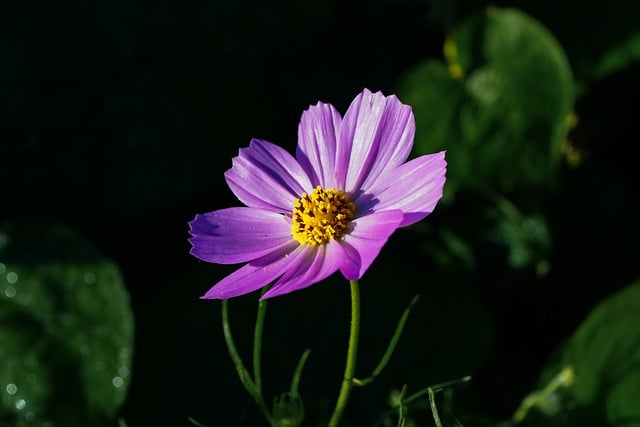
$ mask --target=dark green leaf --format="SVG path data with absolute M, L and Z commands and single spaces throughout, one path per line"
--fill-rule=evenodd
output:
M 638 28 L 638 33 L 625 42 L 613 47 L 607 52 L 603 56 L 594 67 L 593 74 L 593 78 L 602 78 L 614 72 L 621 70 L 629 64 L 636 61 L 640 60 L 640 28 Z
M 421 154 L 447 148 L 449 193 L 459 187 L 472 188 L 490 187 L 509 190 L 516 186 L 546 185 L 554 179 L 561 155 L 561 145 L 567 133 L 566 119 L 571 112 L 574 96 L 574 85 L 567 59 L 561 47 L 549 32 L 537 21 L 518 10 L 493 8 L 483 15 L 472 17 L 463 22 L 445 44 L 445 55 L 450 63 L 446 66 L 430 60 L 412 70 L 401 83 L 399 92 L 405 101 L 413 105 L 417 123 L 416 150 Z
M 0 354 L 0 424 L 7 425 L 103 425 L 113 420 L 126 395 L 130 377 L 133 345 L 133 319 L 126 290 L 117 267 L 85 240 L 67 229 L 9 225 L 0 228 L 0 276 L 0 346 L 3 350 Z
M 585 319 L 567 343 L 558 360 L 545 370 L 541 380 L 542 385 L 550 383 L 550 378 L 557 375 L 561 370 L 572 369 L 575 374 L 565 390 L 559 390 L 548 398 L 555 400 L 555 406 L 558 410 L 550 414 L 558 420 L 572 420 L 573 425 L 601 425 L 605 422 L 609 425 L 640 426 L 640 281 L 636 281 L 628 287 L 600 303 Z
M 609 409 L 617 408 L 612 415 L 618 418 L 636 416 L 640 422 L 640 407 L 638 399 L 640 364 L 640 280 L 602 302 L 593 310 L 571 338 L 564 351 L 563 364 L 574 366 L 576 373 L 576 382 L 573 388 L 573 395 L 579 404 L 606 404 Z M 635 408 L 632 413 L 616 414 L 622 407 Z M 624 390 L 630 393 L 620 393 Z M 624 399 L 634 399 L 629 401 Z
M 495 228 L 490 231 L 490 239 L 508 249 L 508 262 L 512 268 L 534 267 L 540 276 L 544 276 L 548 270 L 548 254 L 551 247 L 551 238 L 545 218 L 540 215 L 527 215 L 509 216 L 497 210 L 492 213 L 496 216 Z

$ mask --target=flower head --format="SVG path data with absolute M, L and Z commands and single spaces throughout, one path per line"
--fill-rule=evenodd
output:
M 354 99 L 343 118 L 332 105 L 320 102 L 303 112 L 298 131 L 298 144 L 295 157 L 275 144 L 253 138 L 248 148 L 240 149 L 225 177 L 230 189 L 245 206 L 223 209 L 196 216 L 190 223 L 191 254 L 205 261 L 223 264 L 247 263 L 212 287 L 202 298 L 224 299 L 249 293 L 276 281 L 263 298 L 281 295 L 313 285 L 339 270 L 348 281 L 360 279 L 374 260 L 389 237 L 398 228 L 415 223 L 432 212 L 441 196 L 445 180 L 446 164 L 443 152 L 419 157 L 407 162 L 414 138 L 414 118 L 410 107 L 401 103 L 395 96 L 386 96 L 365 90 Z

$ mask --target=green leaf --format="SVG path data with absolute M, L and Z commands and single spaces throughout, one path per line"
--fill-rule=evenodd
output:
M 441 266 L 449 270 L 462 269 L 469 271 L 473 270 L 476 266 L 475 259 L 475 255 L 472 247 L 468 241 L 458 233 L 446 226 L 442 226 L 436 231 L 438 240 L 435 243 L 430 240 L 425 240 L 421 246 L 423 250 Z
M 68 229 L 6 224 L 0 228 L 0 346 L 0 424 L 17 426 L 62 425 L 105 425 L 112 422 L 125 398 L 130 378 L 133 346 L 133 318 L 128 295 L 117 267 L 88 242 Z
M 489 239 L 505 247 L 508 252 L 508 261 L 510 266 L 515 269 L 534 267 L 539 276 L 544 276 L 548 272 L 549 266 L 548 255 L 551 248 L 551 238 L 546 219 L 541 214 L 527 214 L 509 215 L 498 208 L 492 208 L 489 214 L 495 220 L 495 226 L 488 231 Z
M 640 328 L 640 279 L 603 301 L 589 314 L 566 344 L 558 360 L 545 370 L 541 380 L 542 384 L 549 383 L 549 378 L 570 367 L 576 374 L 565 392 L 552 396 L 556 401 L 556 408 L 563 410 L 552 414 L 556 419 L 573 420 L 575 425 L 601 425 L 605 422 L 609 425 L 640 426 Z
M 615 72 L 623 69 L 630 64 L 640 60 L 640 27 L 637 34 L 630 37 L 626 41 L 612 47 L 605 53 L 593 67 L 592 78 L 596 79 L 600 79 Z
M 574 67 L 576 78 L 584 88 L 598 80 L 623 69 L 640 60 L 640 3 L 623 0 L 609 0 L 604 8 L 602 3 L 551 2 L 527 2 L 526 9 L 536 16 L 545 16 L 545 21 L 563 43 Z
M 600 303 L 589 315 L 574 334 L 564 350 L 563 363 L 573 365 L 576 372 L 576 381 L 573 394 L 579 404 L 593 404 L 607 391 L 604 397 L 621 386 L 629 387 L 628 378 L 637 378 L 640 371 L 640 281 L 638 281 Z M 640 417 L 640 406 L 636 405 L 636 415 Z M 639 395 L 634 393 L 635 404 Z M 607 406 L 611 403 L 608 399 L 616 396 L 608 396 Z M 640 383 L 635 383 L 636 388 Z
M 191 417 L 188 417 L 188 421 L 192 424 L 197 427 L 207 427 L 206 425 L 199 422 Z
M 405 76 L 398 89 L 399 95 L 403 101 L 412 106 L 416 119 L 416 133 L 414 150 L 419 154 L 431 153 L 447 149 L 448 175 L 445 190 L 445 199 L 455 192 L 459 182 L 463 179 L 463 173 L 470 165 L 470 159 L 467 155 L 465 145 L 461 143 L 461 134 L 457 125 L 461 104 L 465 98 L 465 91 L 463 85 L 451 77 L 444 63 L 432 60 L 428 60 L 413 69 Z
M 567 133 L 566 119 L 572 110 L 575 88 L 570 68 L 564 51 L 548 30 L 531 17 L 518 10 L 492 8 L 482 15 L 474 16 L 464 21 L 445 43 L 445 55 L 448 65 L 430 60 L 410 71 L 400 83 L 399 92 L 402 99 L 413 106 L 416 117 L 416 151 L 421 154 L 447 149 L 449 192 L 461 187 L 475 189 L 487 186 L 504 190 L 519 186 L 535 186 L 552 182 L 555 177 L 561 157 L 561 145 Z

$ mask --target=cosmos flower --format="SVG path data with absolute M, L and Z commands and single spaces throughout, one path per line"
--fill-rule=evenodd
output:
M 343 118 L 332 105 L 320 102 L 303 112 L 298 130 L 298 142 L 295 158 L 280 146 L 254 138 L 247 148 L 240 149 L 225 177 L 230 189 L 245 206 L 227 208 L 196 216 L 190 223 L 191 254 L 204 261 L 222 264 L 247 263 L 212 287 L 202 298 L 209 299 L 225 299 L 249 293 L 276 281 L 263 298 L 278 296 L 305 288 L 319 282 L 339 270 L 347 280 L 358 280 L 363 276 L 390 236 L 398 228 L 413 224 L 431 213 L 441 197 L 445 180 L 446 164 L 444 152 L 421 156 L 407 162 L 414 140 L 414 117 L 410 107 L 401 103 L 396 96 L 386 96 L 365 90 L 354 99 Z

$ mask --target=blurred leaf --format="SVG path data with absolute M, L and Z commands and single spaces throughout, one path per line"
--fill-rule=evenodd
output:
M 625 418 L 636 418 L 640 424 L 640 382 L 638 382 L 640 371 L 640 280 L 603 301 L 593 310 L 571 338 L 564 351 L 563 364 L 574 366 L 576 373 L 576 382 L 573 388 L 573 395 L 579 404 L 606 404 L 608 410 L 614 410 L 608 414 L 611 422 Z M 623 414 L 618 411 L 625 407 L 634 410 Z M 604 397 L 604 401 L 599 400 Z
M 191 417 L 188 417 L 188 421 L 192 424 L 197 427 L 207 427 L 206 425 L 199 422 Z
M 548 253 L 551 247 L 551 237 L 546 220 L 543 216 L 534 214 L 530 215 L 509 215 L 499 209 L 495 209 L 489 214 L 495 217 L 495 228 L 489 232 L 491 240 L 507 248 L 509 265 L 514 269 L 530 267 L 534 267 L 539 276 L 544 276 L 548 270 Z
M 476 266 L 476 261 L 474 252 L 472 246 L 458 233 L 445 226 L 440 226 L 436 233 L 436 239 L 425 238 L 421 244 L 420 249 L 442 268 L 451 271 L 459 270 L 472 271 Z
M 410 71 L 404 78 L 400 85 L 398 92 L 402 100 L 412 106 L 416 119 L 416 133 L 414 150 L 420 154 L 436 152 L 442 150 L 448 150 L 447 154 L 448 170 L 447 184 L 445 188 L 445 199 L 455 192 L 464 175 L 464 171 L 470 167 L 470 159 L 466 153 L 467 149 L 461 140 L 462 136 L 457 125 L 459 121 L 459 112 L 465 96 L 464 86 L 450 76 L 444 64 L 433 60 L 428 60 Z
M 638 33 L 634 35 L 624 42 L 614 46 L 607 51 L 593 67 L 593 78 L 600 79 L 608 75 L 624 68 L 631 63 L 640 60 L 640 23 L 637 28 Z
M 548 382 L 550 377 L 556 375 L 562 370 L 571 367 L 575 373 L 575 379 L 565 393 L 558 393 L 551 397 L 556 400 L 556 407 L 564 410 L 553 414 L 554 418 L 566 420 L 562 425 L 601 425 L 605 423 L 609 425 L 640 426 L 640 281 L 636 281 L 626 288 L 601 302 L 584 320 L 565 346 L 558 361 L 545 370 L 541 382 Z
M 62 425 L 67 426 L 92 425 L 99 426 L 112 422 L 125 398 L 130 379 L 133 339 L 133 319 L 128 296 L 117 267 L 103 256 L 88 242 L 69 230 L 60 228 L 30 227 L 5 223 L 0 232 L 0 282 L 0 349 L 0 424 L 19 426 Z
M 445 43 L 445 55 L 448 65 L 428 61 L 409 72 L 401 82 L 399 92 L 403 100 L 413 106 L 416 117 L 416 151 L 422 154 L 447 148 L 449 167 L 447 191 L 453 191 L 460 187 L 476 189 L 486 186 L 509 190 L 516 186 L 546 185 L 554 179 L 560 159 L 561 145 L 567 131 L 565 120 L 573 108 L 574 84 L 566 56 L 560 45 L 540 23 L 517 9 L 493 9 L 480 16 L 472 17 L 464 21 Z
M 532 0 L 519 1 L 520 6 L 535 16 L 544 17 L 544 21 L 553 31 L 562 42 L 574 67 L 576 78 L 580 83 L 591 83 L 623 68 L 640 59 L 639 43 L 640 31 L 640 3 L 623 0 L 610 0 L 606 3 L 569 1 L 563 2 L 543 2 Z
M 623 0 L 609 0 L 604 8 L 602 3 L 594 2 L 565 1 L 561 2 L 544 2 L 533 0 L 519 0 L 517 6 L 532 16 L 539 17 L 562 44 L 574 68 L 576 79 L 581 87 L 625 68 L 640 59 L 640 3 Z M 456 15 L 464 17 L 470 11 L 484 7 L 489 3 L 485 1 L 467 0 L 452 3 L 446 0 L 429 0 L 431 18 L 440 24 L 445 30 L 449 30 L 456 19 Z M 474 34 L 470 31 L 469 38 L 481 36 L 481 32 Z M 462 56 L 459 62 L 464 63 Z

